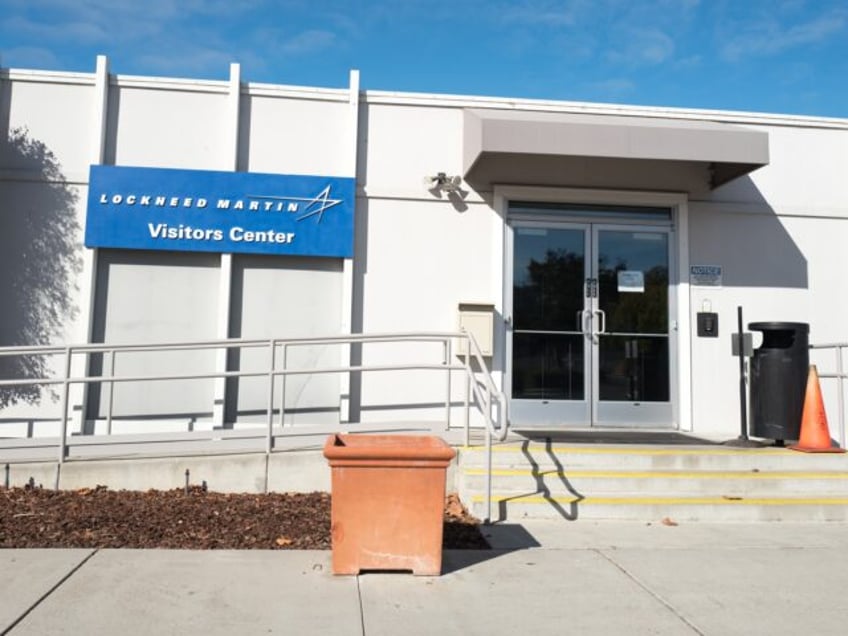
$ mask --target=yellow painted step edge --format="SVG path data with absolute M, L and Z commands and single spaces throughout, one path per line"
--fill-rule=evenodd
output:
M 622 471 L 568 470 L 547 470 L 539 472 L 523 469 L 493 469 L 492 476 L 560 477 L 570 478 L 594 478 L 613 479 L 617 478 L 638 479 L 655 479 L 659 478 L 680 479 L 750 479 L 754 480 L 773 479 L 848 479 L 848 473 L 819 472 L 729 471 L 718 472 L 712 471 Z M 462 470 L 464 475 L 473 476 L 485 476 L 487 471 L 480 468 L 466 468 Z
M 556 455 L 565 454 L 597 454 L 666 456 L 671 455 L 752 455 L 756 456 L 771 455 L 791 455 L 800 456 L 798 452 L 783 448 L 764 448 L 748 449 L 703 447 L 693 448 L 635 448 L 620 446 L 599 447 L 595 446 L 555 446 L 549 449 L 542 445 L 536 444 L 526 449 L 526 451 L 541 454 L 552 453 Z M 518 446 L 496 446 L 492 448 L 493 453 L 523 453 L 525 449 Z M 461 446 L 460 452 L 485 452 L 485 447 L 479 446 Z M 834 457 L 842 456 L 833 454 Z
M 848 505 L 848 498 L 775 498 L 722 496 L 716 497 L 589 497 L 582 498 L 573 496 L 553 497 L 545 497 L 536 495 L 526 496 L 493 496 L 492 503 L 509 502 L 519 504 L 548 504 L 552 502 L 560 504 L 567 504 L 576 503 L 582 505 L 750 505 L 773 506 L 808 505 Z M 470 499 L 475 503 L 485 503 L 486 499 L 484 495 L 475 495 Z

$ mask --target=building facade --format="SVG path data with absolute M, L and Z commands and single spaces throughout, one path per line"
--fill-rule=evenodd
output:
M 249 83 L 232 64 L 228 82 L 115 75 L 101 56 L 93 74 L 0 69 L 0 211 L 4 234 L 2 346 L 44 343 L 152 343 L 240 338 L 292 338 L 354 333 L 455 331 L 461 306 L 493 313 L 490 366 L 509 401 L 514 428 L 606 428 L 679 430 L 715 438 L 739 432 L 738 360 L 730 350 L 740 305 L 746 321 L 809 322 L 811 343 L 845 341 L 848 216 L 848 120 L 775 115 L 359 90 L 358 72 L 351 73 L 349 86 L 338 90 Z M 265 389 L 259 378 L 119 385 L 111 399 L 117 416 L 147 427 L 245 424 L 264 417 Z M 366 380 L 354 387 L 334 377 L 302 375 L 285 386 L 289 423 L 381 421 L 387 402 L 407 402 L 409 418 L 441 417 L 441 410 L 422 395 L 439 378 Z M 188 351 L 162 358 L 138 355 L 117 361 L 120 373 L 263 369 L 264 353 Z M 59 407 L 45 395 L 10 401 L 0 413 L 1 436 L 54 434 Z M 99 432 L 104 396 L 77 388 L 70 398 L 80 432 Z M 349 349 L 304 347 L 297 355 L 312 366 L 349 362 Z M 371 362 L 399 353 L 368 352 Z M 835 404 L 835 387 L 827 386 L 826 403 Z

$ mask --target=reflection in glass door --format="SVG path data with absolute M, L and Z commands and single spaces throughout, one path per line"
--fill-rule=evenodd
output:
M 666 425 L 671 423 L 669 362 L 670 358 L 669 301 L 669 236 L 667 231 L 607 228 L 593 228 L 593 278 L 595 282 L 592 296 L 594 365 L 594 418 L 596 423 Z
M 539 227 L 515 227 L 513 257 L 512 347 L 512 403 L 525 413 L 520 416 L 533 421 L 544 420 L 552 414 L 549 404 L 557 403 L 556 417 L 584 421 L 589 418 L 588 403 L 589 392 L 585 329 L 587 316 L 584 299 L 588 245 L 586 227 L 581 226 Z
M 515 425 L 575 426 L 604 425 L 664 427 L 672 424 L 670 359 L 672 352 L 669 313 L 669 231 L 667 227 L 515 222 L 512 235 L 512 318 L 510 331 L 512 419 Z

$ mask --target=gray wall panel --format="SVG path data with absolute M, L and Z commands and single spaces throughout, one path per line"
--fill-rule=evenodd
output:
M 333 335 L 340 332 L 342 309 L 342 260 L 334 259 L 240 255 L 234 257 L 230 336 L 238 338 L 292 338 Z M 339 376 L 335 374 L 290 376 L 286 382 L 286 423 L 338 422 Z M 268 396 L 266 378 L 246 378 L 228 382 L 227 422 L 264 421 Z M 341 358 L 340 346 L 304 346 L 291 348 L 287 356 L 288 368 L 300 368 L 338 366 Z M 230 355 L 230 369 L 268 370 L 268 349 L 253 349 Z M 278 378 L 276 386 L 275 409 L 278 422 L 282 381 Z M 278 352 L 276 368 L 281 368 L 282 357 Z
M 98 265 L 93 341 L 111 343 L 160 343 L 214 339 L 216 335 L 219 265 L 220 256 L 211 254 L 108 250 L 100 250 Z M 211 417 L 213 402 L 213 379 L 115 384 L 112 413 L 122 418 L 143 418 L 148 414 L 166 414 L 179 420 L 207 419 Z M 115 371 L 117 375 L 177 374 L 208 373 L 215 369 L 215 351 L 123 353 L 117 357 Z M 106 398 L 104 386 L 102 400 L 94 390 L 89 400 L 89 416 L 105 417 Z M 93 371 L 98 369 L 99 359 L 92 360 Z

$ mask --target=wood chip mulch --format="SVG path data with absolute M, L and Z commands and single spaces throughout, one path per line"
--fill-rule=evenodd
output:
M 181 549 L 330 549 L 330 495 L 326 493 L 309 493 L 232 494 L 209 492 L 200 487 L 162 491 L 112 491 L 103 486 L 72 491 L 56 491 L 35 487 L 0 489 L 0 548 L 156 548 Z M 446 499 L 443 548 L 448 549 L 488 549 L 489 545 L 480 532 L 479 521 L 470 515 L 454 494 Z

